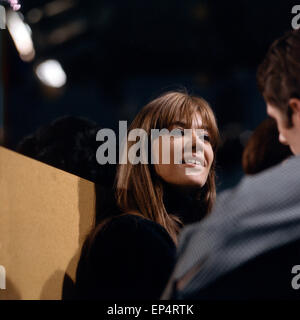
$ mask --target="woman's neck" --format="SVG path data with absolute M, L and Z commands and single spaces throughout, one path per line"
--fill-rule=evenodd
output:
M 204 211 L 204 204 L 203 200 L 198 200 L 198 197 L 201 190 L 197 188 L 193 188 L 180 186 L 171 185 L 164 182 L 163 185 L 164 194 L 163 199 L 166 210 L 169 214 L 172 214 L 180 218 L 184 225 L 200 221 L 205 215 Z

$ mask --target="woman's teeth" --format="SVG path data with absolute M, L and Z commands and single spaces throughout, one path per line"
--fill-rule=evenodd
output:
M 185 163 L 187 164 L 191 164 L 202 165 L 202 163 L 200 161 L 196 160 L 186 160 Z

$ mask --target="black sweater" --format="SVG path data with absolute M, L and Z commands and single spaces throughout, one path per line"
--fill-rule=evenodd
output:
M 90 246 L 86 245 L 83 247 L 81 257 L 78 265 L 76 279 L 76 286 L 77 296 L 79 299 L 124 300 L 136 300 L 159 299 L 164 289 L 174 267 L 176 255 L 176 246 L 165 229 L 157 223 L 132 215 L 128 214 L 113 218 L 98 231 Z

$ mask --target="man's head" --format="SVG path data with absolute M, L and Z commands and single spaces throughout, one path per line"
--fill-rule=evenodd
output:
M 300 30 L 295 30 L 287 33 L 272 44 L 262 64 L 259 66 L 257 76 L 259 88 L 267 104 L 267 113 L 276 120 L 279 132 L 279 141 L 289 145 L 294 154 L 300 155 Z

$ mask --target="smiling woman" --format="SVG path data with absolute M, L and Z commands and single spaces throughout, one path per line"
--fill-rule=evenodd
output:
M 151 133 L 150 138 L 145 129 L 137 128 L 127 131 L 127 121 L 119 121 L 119 164 L 127 164 L 128 162 L 132 164 L 170 164 L 172 160 L 172 164 L 195 164 L 205 166 L 206 162 L 204 154 L 205 147 L 205 143 L 210 141 L 210 136 L 206 127 L 200 129 L 196 128 L 192 129 L 182 129 L 186 127 L 184 122 L 177 121 L 173 124 L 171 129 L 151 129 Z M 117 138 L 115 132 L 110 128 L 100 129 L 97 133 L 96 140 L 103 142 L 98 148 L 96 154 L 97 163 L 101 165 L 117 163 Z M 202 122 L 201 116 L 197 113 L 196 120 Z M 128 141 L 132 142 L 130 148 L 128 148 Z M 150 156 L 148 147 L 151 142 Z
M 170 187 L 175 190 L 180 190 L 180 194 L 186 194 L 193 195 L 199 209 L 199 216 L 198 220 L 209 212 L 215 199 L 215 155 L 219 140 L 219 133 L 214 115 L 209 105 L 204 99 L 179 92 L 169 92 L 152 101 L 141 110 L 130 126 L 129 131 L 138 128 L 145 130 L 149 137 L 153 129 L 161 130 L 165 128 L 169 130 L 179 129 L 180 130 L 189 129 L 192 133 L 191 137 L 185 136 L 171 137 L 169 148 L 170 163 L 165 164 L 162 160 L 165 144 L 158 142 L 159 148 L 158 163 L 153 165 L 141 164 L 134 165 L 130 164 L 119 166 L 117 185 L 117 199 L 119 207 L 125 212 L 137 212 L 143 216 L 156 222 L 164 227 L 175 242 L 178 229 L 178 214 L 166 210 L 164 203 L 164 191 Z M 196 129 L 204 130 L 205 139 L 199 138 L 196 133 Z M 195 174 L 186 174 L 187 167 L 196 167 Z M 181 156 L 182 164 L 176 162 L 174 158 L 176 154 Z M 184 148 L 187 144 L 192 152 L 186 154 Z M 148 154 L 157 153 L 155 146 Z M 128 140 L 128 150 L 134 142 Z M 194 163 L 184 163 L 189 157 Z M 199 160 L 200 166 L 195 163 L 195 158 Z M 196 149 L 197 144 L 201 146 L 200 150 Z M 173 152 L 177 149 L 181 152 Z
M 182 226 L 191 222 L 199 221 L 210 212 L 216 196 L 215 177 L 215 155 L 219 137 L 215 117 L 207 102 L 203 99 L 179 92 L 169 92 L 151 102 L 141 110 L 132 123 L 128 131 L 125 147 L 125 154 L 129 154 L 131 149 L 136 143 L 135 139 L 131 139 L 130 134 L 136 129 L 144 132 L 147 142 L 141 145 L 149 147 L 146 162 L 134 161 L 122 162 L 119 166 L 116 181 L 116 200 L 118 209 L 110 212 L 103 212 L 98 226 L 91 232 L 84 246 L 78 267 L 76 284 L 80 299 L 158 299 L 162 292 L 172 272 L 176 256 L 177 235 Z M 167 143 L 163 143 L 163 137 L 159 135 L 152 139 L 151 130 L 164 131 L 176 130 L 176 134 L 170 135 Z M 164 148 L 169 156 L 170 161 L 166 163 L 162 161 Z M 140 160 L 138 152 L 131 153 Z M 185 135 L 185 130 L 190 130 L 190 135 Z M 153 164 L 152 155 L 157 160 Z M 182 161 L 177 162 L 174 155 Z

